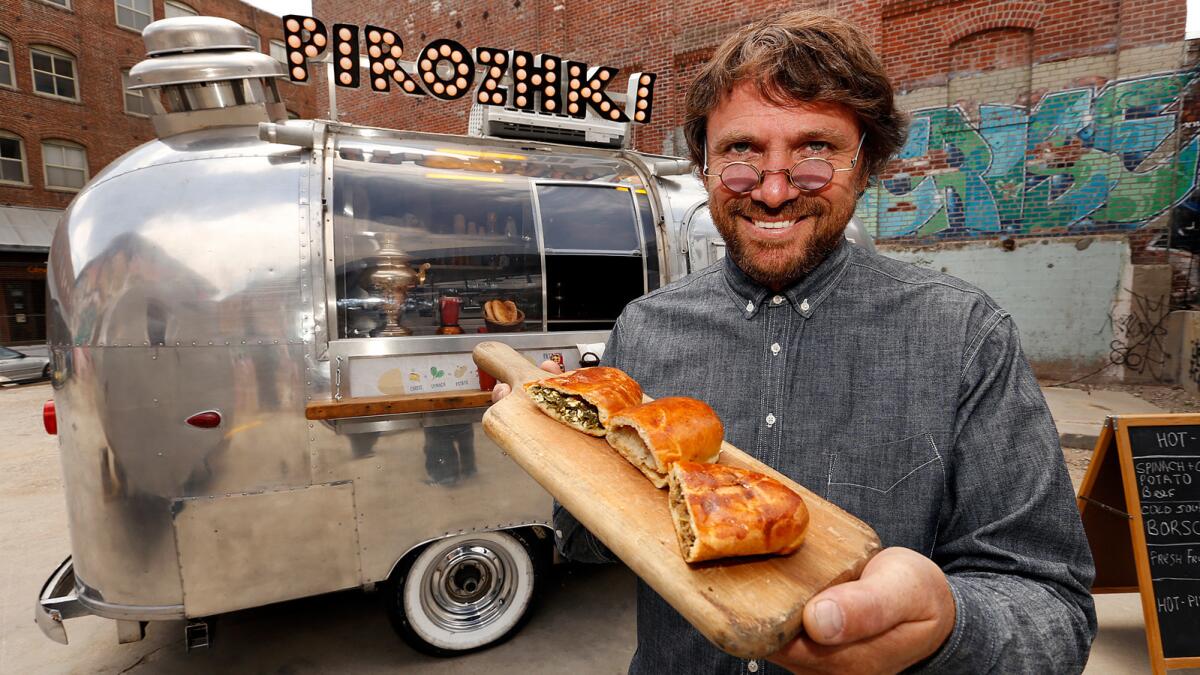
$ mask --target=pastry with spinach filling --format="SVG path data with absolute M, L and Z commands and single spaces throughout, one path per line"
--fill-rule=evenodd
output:
M 643 396 L 640 386 L 630 377 L 619 369 L 607 367 L 581 368 L 565 374 L 525 384 L 525 391 L 535 405 L 546 414 L 568 426 L 589 435 L 604 437 L 609 418 L 628 408 L 641 403 Z

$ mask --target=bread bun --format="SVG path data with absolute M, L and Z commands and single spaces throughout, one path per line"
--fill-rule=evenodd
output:
M 497 311 L 497 316 L 500 323 L 511 324 L 517 320 L 518 312 L 517 308 L 514 302 L 510 300 L 500 301 Z
M 484 303 L 484 307 L 485 319 L 492 323 L 500 325 L 511 325 L 520 322 L 523 318 L 522 314 L 513 301 L 509 300 L 492 300 Z

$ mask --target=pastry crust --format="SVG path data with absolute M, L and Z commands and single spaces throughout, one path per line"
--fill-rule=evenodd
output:
M 777 480 L 758 472 L 717 464 L 705 464 L 683 461 L 675 464 L 668 473 L 670 483 L 669 504 L 683 557 L 688 563 L 727 557 L 766 554 L 788 554 L 797 550 L 802 543 L 809 523 L 808 511 L 801 497 Z
M 629 408 L 612 417 L 606 425 L 608 432 L 605 439 L 659 488 L 667 487 L 667 473 L 677 461 L 716 462 L 720 452 L 724 429 L 718 415 L 703 401 L 686 397 L 667 397 Z
M 609 367 L 581 368 L 565 374 L 527 383 L 524 388 L 536 406 L 551 417 L 573 428 L 593 436 L 603 437 L 610 418 L 628 408 L 640 404 L 643 396 L 641 388 L 634 380 L 621 370 Z

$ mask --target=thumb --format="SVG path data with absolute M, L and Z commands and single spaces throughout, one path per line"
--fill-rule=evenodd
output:
M 507 384 L 503 383 L 499 383 L 494 386 L 491 395 L 491 399 L 492 403 L 496 403 L 511 393 L 511 387 Z
M 952 601 L 944 575 L 934 562 L 913 551 L 902 548 L 889 548 L 880 552 L 868 562 L 859 580 L 834 586 L 813 597 L 807 604 L 803 613 L 804 630 L 811 639 L 820 644 L 837 645 L 854 642 L 876 636 L 904 622 L 937 618 L 938 603 L 945 599 Z

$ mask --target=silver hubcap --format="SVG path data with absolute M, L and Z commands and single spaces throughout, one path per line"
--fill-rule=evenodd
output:
M 427 617 L 443 629 L 454 631 L 472 631 L 491 623 L 507 609 L 516 590 L 515 563 L 506 551 L 492 548 L 485 541 L 466 541 L 448 549 L 436 562 L 425 571 L 421 580 L 421 604 Z

